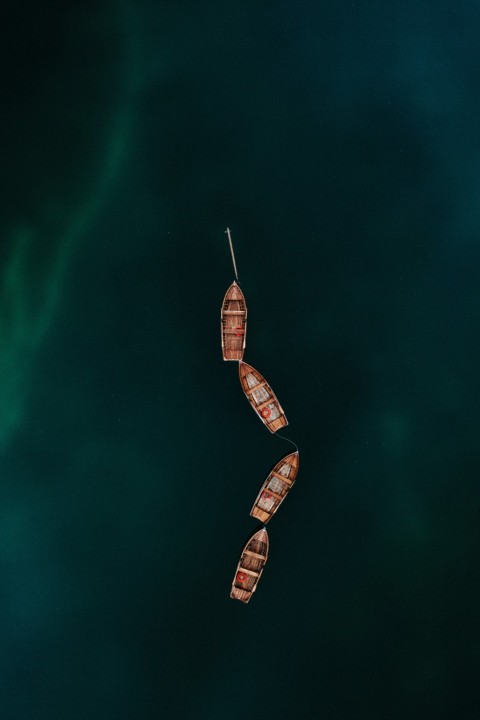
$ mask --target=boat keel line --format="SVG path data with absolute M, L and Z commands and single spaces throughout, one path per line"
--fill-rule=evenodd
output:
M 226 233 L 228 238 L 235 278 L 225 295 L 221 309 L 221 347 L 224 361 L 238 361 L 240 384 L 251 406 L 261 421 L 272 434 L 289 424 L 284 411 L 271 387 L 261 373 L 243 360 L 246 345 L 247 323 L 247 308 L 244 295 L 238 284 L 238 274 L 230 229 L 227 227 Z M 251 516 L 258 519 L 265 525 L 277 511 L 295 482 L 299 466 L 299 450 L 295 442 L 278 433 L 277 436 L 289 442 L 295 447 L 295 451 L 288 454 L 279 460 L 267 476 L 250 511 Z M 269 550 L 269 540 L 266 528 L 262 527 L 251 536 L 242 551 L 233 579 L 230 597 L 248 603 L 256 589 L 267 559 Z

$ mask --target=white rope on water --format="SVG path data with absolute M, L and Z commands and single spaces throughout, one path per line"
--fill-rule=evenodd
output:
M 282 435 L 277 432 L 276 434 L 275 432 L 275 437 L 278 437 L 292 444 L 296 449 L 297 453 L 299 453 L 299 449 L 297 444 L 292 440 L 283 435 Z

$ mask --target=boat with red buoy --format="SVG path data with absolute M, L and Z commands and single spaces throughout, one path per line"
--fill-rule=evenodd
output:
M 299 455 L 298 450 L 289 454 L 280 460 L 271 471 L 264 482 L 252 508 L 250 515 L 265 523 L 267 523 L 276 512 L 295 482 L 298 471 L 299 463 Z
M 250 365 L 240 360 L 239 367 L 239 376 L 242 387 L 251 405 L 267 428 L 273 433 L 289 424 L 285 414 L 275 394 L 270 386 L 262 375 Z
M 248 603 L 252 595 L 255 591 L 265 565 L 268 555 L 269 544 L 268 535 L 266 529 L 262 528 L 251 537 L 244 547 L 233 579 L 230 597 Z

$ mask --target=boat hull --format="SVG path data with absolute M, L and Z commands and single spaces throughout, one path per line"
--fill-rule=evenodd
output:
M 241 384 L 247 398 L 260 419 L 267 428 L 273 433 L 289 424 L 288 423 L 286 416 L 274 392 L 263 376 L 251 366 L 243 362 L 239 362 L 239 375 Z
M 226 361 L 242 361 L 246 344 L 247 320 L 247 309 L 244 296 L 240 288 L 236 282 L 233 282 L 226 292 L 221 309 L 221 339 L 223 359 Z
M 264 568 L 268 555 L 269 544 L 268 535 L 266 529 L 262 528 L 253 535 L 248 541 L 243 549 L 233 580 L 230 597 L 239 600 L 244 603 L 248 603 L 256 589 Z
M 275 465 L 262 486 L 253 506 L 250 515 L 265 523 L 275 514 L 295 482 L 298 471 L 299 463 L 299 453 L 297 451 L 286 456 Z

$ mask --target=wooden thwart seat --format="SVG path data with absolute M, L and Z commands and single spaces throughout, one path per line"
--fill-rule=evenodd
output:
M 246 555 L 262 560 L 264 560 L 266 559 L 265 555 L 260 554 L 249 550 L 244 550 L 243 554 Z
M 257 405 L 256 404 L 256 409 L 261 411 L 262 409 L 272 403 L 273 399 L 274 398 L 270 397 L 268 399 Z
M 251 392 L 255 391 L 260 388 L 267 385 L 266 379 L 261 381 L 259 381 L 258 384 L 255 385 L 251 387 L 249 387 L 249 392 Z
M 242 572 L 246 574 L 250 575 L 254 577 L 258 577 L 260 574 L 260 572 L 255 571 L 247 569 L 240 565 L 238 571 L 238 572 Z
M 277 472 L 273 471 L 272 470 L 271 475 L 272 476 L 281 480 L 282 481 L 286 482 L 289 486 L 293 484 L 293 482 L 290 478 L 283 475 Z
M 276 493 L 269 488 L 267 486 L 266 491 L 265 489 L 262 493 L 263 496 L 263 493 L 267 493 L 272 496 L 279 500 L 283 499 L 284 495 L 279 495 L 281 494 Z

